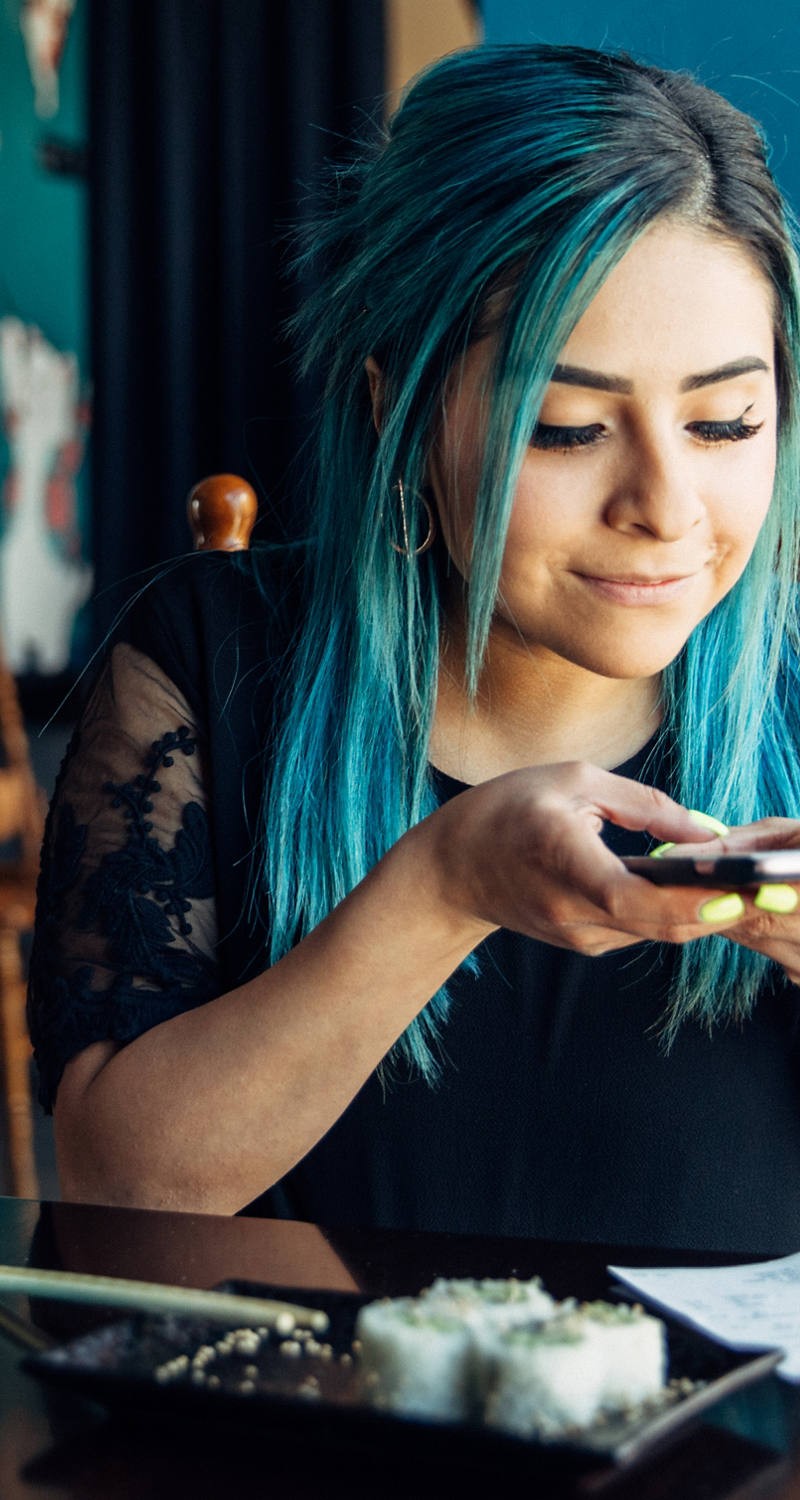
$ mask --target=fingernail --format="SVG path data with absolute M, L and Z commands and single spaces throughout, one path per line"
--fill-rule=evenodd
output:
M 744 914 L 745 906 L 742 899 L 735 891 L 727 894 L 713 898 L 703 904 L 698 914 L 700 920 L 710 923 L 736 919 Z
M 661 858 L 665 852 L 677 846 L 672 842 L 664 842 L 649 851 L 649 857 L 654 858 Z
M 795 910 L 798 904 L 798 893 L 792 886 L 779 884 L 761 886 L 753 899 L 755 906 L 764 911 L 781 914 L 788 914 Z
M 719 836 L 727 834 L 730 830 L 724 823 L 712 816 L 703 812 L 692 809 L 687 809 L 691 817 L 703 827 L 708 829 Z

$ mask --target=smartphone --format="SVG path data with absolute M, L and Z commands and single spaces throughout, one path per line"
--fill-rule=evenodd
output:
M 672 857 L 631 856 L 623 858 L 623 862 L 630 871 L 658 885 L 699 886 L 720 889 L 738 889 L 772 883 L 800 883 L 800 849 L 779 850 L 755 852 L 751 854 L 727 854 L 714 859 L 707 856 L 700 858 L 684 855 Z

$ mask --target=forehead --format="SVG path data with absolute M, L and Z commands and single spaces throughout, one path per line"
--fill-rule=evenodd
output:
M 647 230 L 614 268 L 567 340 L 563 353 L 564 361 L 635 378 L 680 377 L 752 354 L 770 361 L 774 335 L 774 290 L 745 248 L 713 232 L 680 224 L 660 223 Z

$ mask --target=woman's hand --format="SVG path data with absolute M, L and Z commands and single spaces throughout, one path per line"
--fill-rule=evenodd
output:
M 713 930 L 700 915 L 701 905 L 714 893 L 683 887 L 660 888 L 630 873 L 601 840 L 603 821 L 652 833 L 658 841 L 707 844 L 709 830 L 661 791 L 579 761 L 516 771 L 470 789 L 442 807 L 429 821 L 438 838 L 438 859 L 442 875 L 442 896 L 461 911 L 495 926 L 503 926 L 557 946 L 595 955 L 647 939 L 681 944 Z
M 704 930 L 724 931 L 725 936 L 778 962 L 792 983 L 800 986 L 800 882 L 786 885 L 766 885 L 760 888 L 730 893 L 734 899 L 727 903 L 731 914 L 722 921 L 712 916 L 713 927 L 704 921 Z M 725 854 L 741 854 L 780 849 L 800 848 L 800 819 L 769 818 L 733 829 L 700 851 L 695 843 L 691 851 L 693 855 L 707 852 L 712 859 Z M 669 853 L 677 855 L 682 852 L 678 846 Z

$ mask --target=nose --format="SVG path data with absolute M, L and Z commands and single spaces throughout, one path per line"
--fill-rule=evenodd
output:
M 605 510 L 605 518 L 610 527 L 626 533 L 643 533 L 665 543 L 678 541 L 703 521 L 705 506 L 698 487 L 698 476 L 686 454 L 681 452 L 679 442 L 662 435 L 631 443 L 622 472 L 615 477 Z

